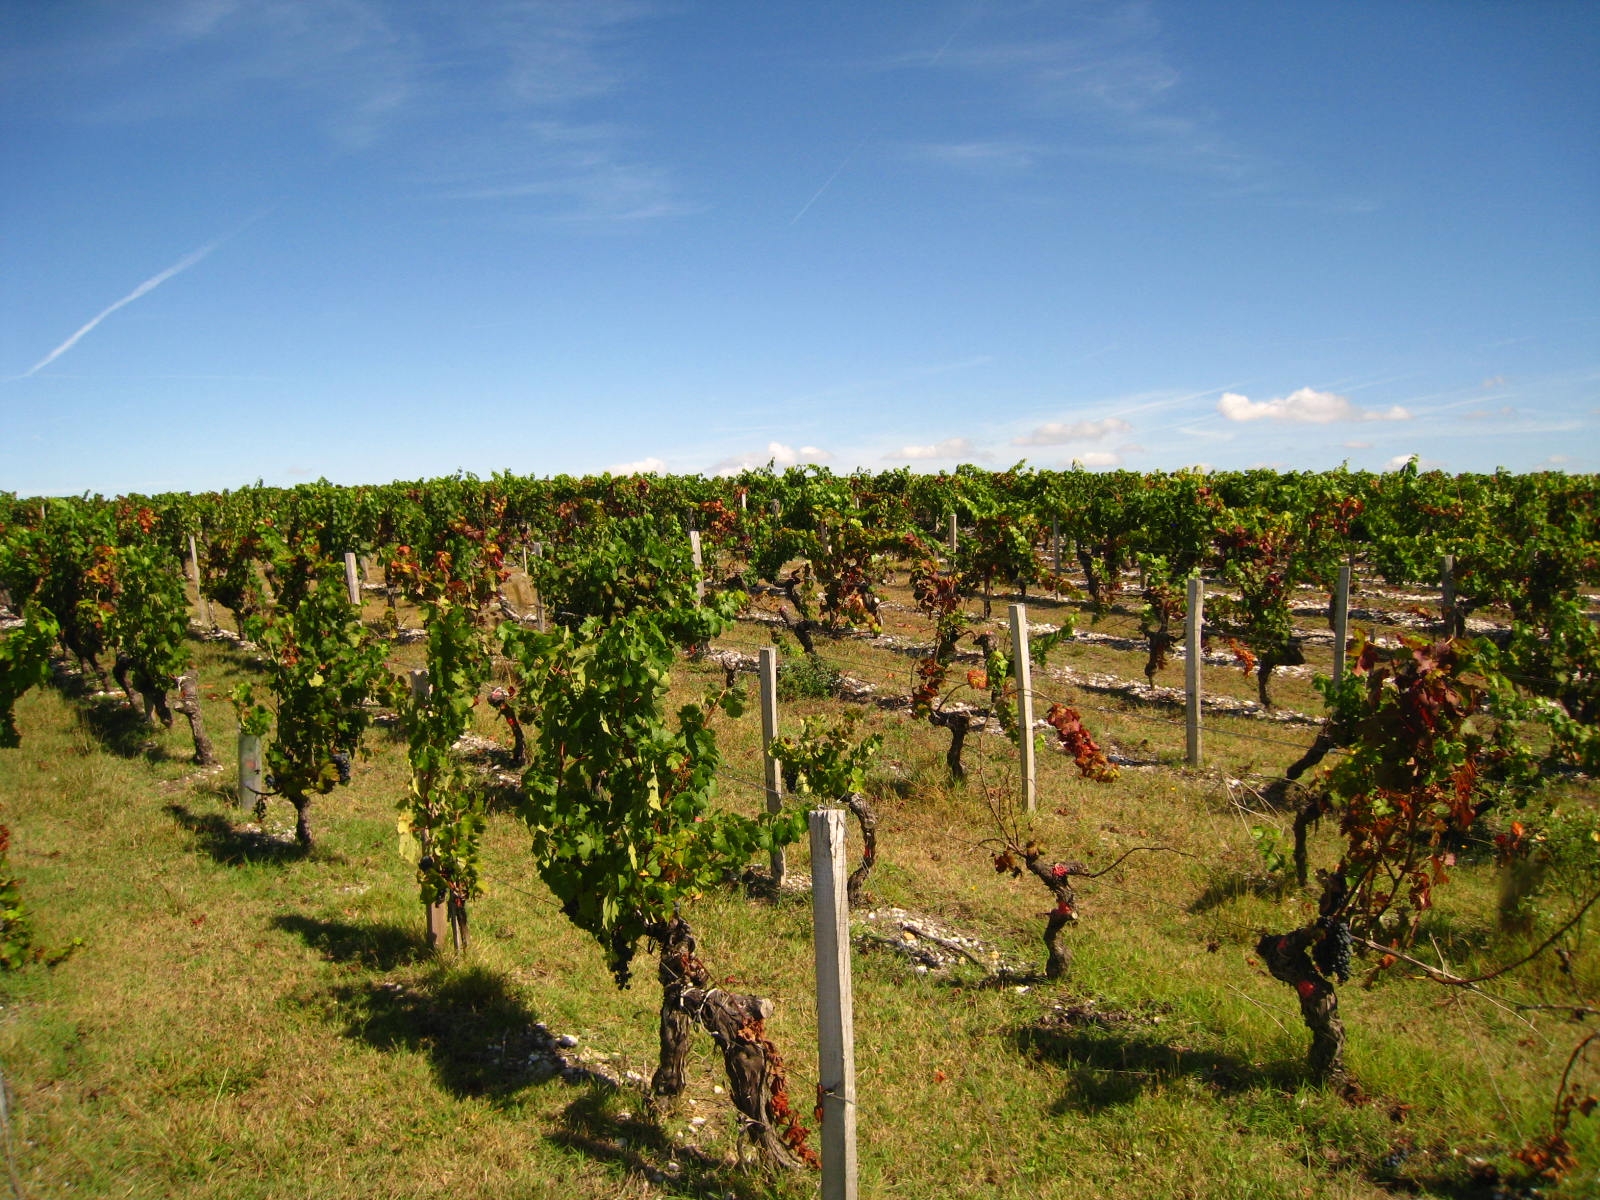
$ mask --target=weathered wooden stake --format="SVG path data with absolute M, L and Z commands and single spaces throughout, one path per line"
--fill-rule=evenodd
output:
M 761 719 L 767 810 L 772 813 L 780 812 L 783 804 L 783 795 L 780 765 L 770 752 L 770 745 L 778 736 L 777 692 L 777 651 L 775 647 L 760 647 L 758 652 Z M 786 871 L 786 858 L 784 849 L 780 846 L 773 849 L 771 856 L 771 871 L 774 889 L 781 889 Z
M 1456 632 L 1456 599 L 1453 573 L 1454 555 L 1442 555 L 1440 572 L 1441 590 L 1441 605 L 1445 637 L 1452 637 Z
M 817 977 L 819 1062 L 818 1091 L 822 1120 L 822 1200 L 855 1200 L 857 1195 L 856 1128 L 857 1121 L 853 1038 L 853 1002 L 848 918 L 845 813 L 840 809 L 818 809 L 808 814 L 813 885 L 814 944 Z
M 196 590 L 196 596 L 202 611 L 204 624 L 209 628 L 213 624 L 209 604 L 201 589 L 201 575 L 197 552 L 196 540 L 194 534 L 189 534 L 188 541 L 193 580 Z
M 700 532 L 696 530 L 689 530 L 689 537 L 692 559 L 696 577 L 695 586 L 697 601 L 704 599 L 705 586 L 702 571 L 702 558 Z
M 361 602 L 361 594 L 356 553 L 347 550 L 344 555 L 345 577 L 350 601 L 352 605 L 360 606 Z
M 260 792 L 264 791 L 261 746 L 261 737 L 241 732 L 238 736 L 238 784 L 236 793 L 238 806 L 242 809 L 253 810 Z
M 1186 697 L 1186 762 L 1192 766 L 1200 766 L 1202 759 L 1201 723 L 1201 688 L 1203 607 L 1204 587 L 1200 577 L 1196 574 L 1188 580 L 1187 609 L 1185 623 L 1186 662 L 1185 669 Z
M 1332 679 L 1336 686 L 1341 682 L 1346 669 L 1346 661 L 1348 634 L 1348 613 L 1351 576 L 1351 568 L 1348 563 L 1339 568 L 1338 580 L 1333 600 L 1334 635 L 1335 640 Z
M 538 632 L 543 633 L 547 632 L 546 612 L 542 596 L 542 589 L 534 588 L 534 603 L 536 627 Z M 532 548 L 535 557 L 543 558 L 543 541 L 535 541 Z M 525 562 L 525 575 L 526 573 L 526 560 Z
M 1036 771 L 1034 751 L 1033 704 L 1026 609 L 1025 604 L 1013 604 L 1008 607 L 1012 648 L 1013 670 L 1017 683 L 1017 714 L 1020 736 L 1022 789 L 1026 811 L 1033 812 L 1036 807 Z
M 948 546 L 952 559 L 957 551 L 958 543 L 958 525 L 956 512 L 951 511 L 948 518 Z

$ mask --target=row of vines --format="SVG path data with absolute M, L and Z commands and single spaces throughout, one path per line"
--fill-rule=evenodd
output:
M 760 594 L 775 604 L 806 665 L 820 672 L 819 642 L 879 627 L 885 578 L 903 572 L 928 635 L 905 688 L 911 715 L 949 733 L 948 770 L 960 777 L 967 733 L 992 719 L 1013 742 L 1035 737 L 1015 719 L 1013 648 L 969 608 L 1038 590 L 1075 596 L 1081 620 L 1136 606 L 1153 679 L 1179 638 L 1188 579 L 1199 574 L 1219 590 L 1205 611 L 1207 636 L 1229 645 L 1269 706 L 1273 670 L 1305 661 L 1291 611 L 1310 592 L 1331 596 L 1341 568 L 1353 562 L 1394 587 L 1435 583 L 1443 555 L 1453 559 L 1451 599 L 1436 632 L 1387 644 L 1356 638 L 1351 672 L 1320 684 L 1328 710 L 1319 738 L 1276 792 L 1295 814 L 1298 883 L 1313 887 L 1305 834 L 1322 819 L 1338 822 L 1340 857 L 1315 873 L 1316 915 L 1302 927 L 1262 937 L 1255 950 L 1272 975 L 1293 987 L 1312 1038 L 1311 1074 L 1346 1084 L 1336 986 L 1350 978 L 1352 953 L 1371 953 L 1378 970 L 1405 960 L 1451 864 L 1452 840 L 1493 827 L 1507 863 L 1535 854 L 1551 811 L 1540 799 L 1551 784 L 1600 767 L 1600 630 L 1588 608 L 1600 580 L 1600 481 L 1592 476 L 1422 473 L 1414 465 L 1393 473 L 978 471 L 836 475 L 814 468 L 723 477 L 455 478 L 372 487 L 247 488 L 219 494 L 35 500 L 0 494 L 0 590 L 12 616 L 0 647 L 0 747 L 18 743 L 12 705 L 65 659 L 163 724 L 188 719 L 199 764 L 214 762 L 192 658 L 186 574 L 256 648 L 263 666 L 231 696 L 243 732 L 267 738 L 265 804 L 278 797 L 293 807 L 300 844 L 313 845 L 312 802 L 348 782 L 375 719 L 391 713 L 405 736 L 412 783 L 400 806 L 400 833 L 426 910 L 444 909 L 457 948 L 467 948 L 486 787 L 453 750 L 483 702 L 505 723 L 536 869 L 570 921 L 594 937 L 617 984 L 627 984 L 640 945 L 654 946 L 663 996 L 657 1093 L 680 1092 L 689 1037 L 697 1024 L 716 1040 L 752 1141 L 767 1160 L 792 1166 L 814 1159 L 785 1089 L 781 1060 L 763 1030 L 766 1002 L 713 989 L 685 913 L 689 903 L 802 835 L 805 815 L 795 805 L 747 817 L 714 802 L 719 724 L 742 713 L 746 692 L 732 669 L 702 697 L 667 711 L 668 674 L 681 655 L 699 656 Z M 1071 969 L 1060 935 L 1077 918 L 1075 880 L 1104 872 L 1048 857 L 1012 798 L 990 789 L 997 871 L 1034 875 L 1053 896 L 1044 936 L 1050 977 Z M 875 743 L 820 721 L 774 746 L 792 791 L 850 805 L 871 833 L 863 783 Z M 1110 785 L 1118 773 L 1078 711 L 1057 704 L 1044 720 L 1083 777 Z M 421 684 L 389 666 L 397 597 L 423 614 L 427 679 Z M 344 587 L 347 552 L 382 571 L 387 620 L 364 623 Z M 538 615 L 517 610 L 504 586 L 515 569 L 538 592 Z M 1072 620 L 1030 647 L 1039 662 L 1072 639 Z M 1560 1126 L 1537 1150 L 1554 1170 L 1567 1152 Z M 1468 988 L 1487 981 L 1431 972 L 1438 982 Z M 1576 902 L 1569 929 L 1597 897 Z

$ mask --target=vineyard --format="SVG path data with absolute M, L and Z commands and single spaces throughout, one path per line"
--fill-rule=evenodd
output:
M 1591 942 L 1600 868 L 1600 477 L 1385 473 L 982 471 L 837 475 L 815 468 L 697 477 L 458 477 L 376 486 L 0 501 L 0 1130 L 13 1195 L 809 1196 L 846 1098 L 819 1083 L 815 1046 L 829 1028 L 814 981 L 809 812 L 845 813 L 861 1195 L 1590 1197 L 1600 1190 L 1600 961 Z

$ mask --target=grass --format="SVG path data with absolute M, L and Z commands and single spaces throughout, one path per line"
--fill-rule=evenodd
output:
M 13 829 L 12 859 L 44 945 L 85 944 L 57 967 L 34 966 L 1 980 L 0 1059 L 11 1093 L 11 1145 L 26 1196 L 308 1196 L 795 1197 L 815 1194 L 814 1176 L 771 1179 L 736 1163 L 737 1130 L 712 1046 L 698 1042 L 685 1098 L 653 1113 L 640 1090 L 551 1075 L 538 1056 L 540 1022 L 617 1074 L 653 1069 L 657 990 L 644 963 L 631 990 L 613 988 L 594 945 L 565 921 L 536 877 L 515 819 L 496 813 L 484 845 L 488 894 L 473 906 L 471 953 L 428 957 L 414 887 L 395 847 L 394 804 L 406 786 L 404 746 L 378 731 L 351 787 L 314 802 L 318 849 L 305 857 L 285 841 L 291 814 L 279 803 L 261 829 L 232 804 L 230 769 L 199 773 L 187 763 L 187 736 L 130 724 L 115 704 L 48 691 L 21 701 L 22 748 L 0 754 L 0 818 Z M 1304 1082 L 1305 1036 L 1290 992 L 1251 960 L 1257 931 L 1297 926 L 1309 900 L 1267 879 L 1247 826 L 1289 818 L 1238 807 L 1251 797 L 1226 781 L 1279 772 L 1313 736 L 1308 727 L 1208 718 L 1208 769 L 1184 770 L 1178 713 L 1064 688 L 1064 698 L 1096 706 L 1095 735 L 1156 766 L 1130 768 L 1110 787 L 1082 782 L 1060 754 L 1042 755 L 1036 835 L 1055 856 L 1104 864 L 1134 845 L 1164 844 L 1185 854 L 1140 854 L 1084 889 L 1070 981 L 996 984 L 970 965 L 927 975 L 883 950 L 858 949 L 853 973 L 863 1196 L 1374 1197 L 1398 1192 L 1489 1197 L 1472 1178 L 1474 1157 L 1508 1167 L 1507 1153 L 1545 1129 L 1556 1079 L 1582 1029 L 1554 1012 L 1519 1013 L 1389 972 L 1371 986 L 1340 989 L 1351 1065 L 1368 1098 L 1357 1104 Z M 1035 881 L 996 876 L 979 842 L 992 831 L 983 788 L 1012 782 L 1013 752 L 994 736 L 968 744 L 969 785 L 951 786 L 942 768 L 944 737 L 899 713 L 868 706 L 865 726 L 886 736 L 875 785 L 881 859 L 867 885 L 874 903 L 923 911 L 1037 967 L 1047 894 Z M 775 1000 L 769 1033 L 788 1059 L 798 1108 L 815 1083 L 810 918 L 803 896 L 759 901 L 730 888 L 693 906 L 704 957 L 719 982 Z M 1529 937 L 1498 932 L 1493 865 L 1465 852 L 1417 949 L 1464 972 L 1517 956 Z M 1501 995 L 1560 1004 L 1595 996 L 1599 969 L 1583 936 L 1569 974 L 1543 959 L 1496 986 Z M 759 720 L 753 712 L 717 727 L 727 755 L 722 802 L 760 808 Z M 217 699 L 250 669 L 248 651 L 197 643 L 208 724 L 220 751 L 233 745 L 232 711 Z M 1594 1195 L 1600 1159 L 1592 1118 L 1572 1127 L 1583 1166 L 1549 1196 Z M 905 656 L 850 642 L 824 646 L 896 680 L 909 674 Z M 783 707 L 786 726 L 838 702 L 799 699 Z M 718 676 L 711 666 L 677 672 L 685 698 Z M 1122 651 L 1102 668 L 1136 679 L 1143 655 Z M 1313 861 L 1332 861 L 1334 829 L 1321 829 Z M 1067 666 L 1119 651 L 1058 651 Z M 1565 905 L 1556 897 L 1532 937 L 1550 930 Z M 748 625 L 729 638 L 765 639 Z

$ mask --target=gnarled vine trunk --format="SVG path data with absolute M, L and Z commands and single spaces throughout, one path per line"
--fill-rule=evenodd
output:
M 1278 646 L 1263 652 L 1258 661 L 1257 668 L 1258 697 L 1263 708 L 1270 709 L 1275 707 L 1269 695 L 1269 681 L 1272 673 L 1278 666 L 1300 666 L 1305 664 L 1302 639 L 1291 638 Z
M 458 897 L 452 892 L 446 899 L 446 910 L 451 931 L 453 948 L 457 954 L 465 953 L 469 949 L 468 926 L 468 914 L 466 901 Z
M 505 720 L 514 741 L 509 764 L 515 767 L 525 767 L 527 761 L 525 733 L 522 726 L 511 704 L 511 696 L 505 688 L 497 687 L 490 691 L 488 698 L 489 705 Z
M 1072 877 L 1089 874 L 1088 868 L 1080 862 L 1045 864 L 1037 853 L 1024 859 L 1028 869 L 1048 887 L 1056 899 L 1056 903 L 1048 917 L 1043 939 L 1047 951 L 1046 977 L 1053 980 L 1065 978 L 1070 971 L 1072 956 L 1070 949 L 1060 943 L 1059 936 L 1064 927 L 1078 920 L 1075 892 L 1071 884 Z
M 1338 1013 L 1337 995 L 1332 983 L 1317 970 L 1310 957 L 1309 949 L 1323 934 L 1317 927 L 1307 927 L 1283 934 L 1266 934 L 1257 944 L 1256 951 L 1272 976 L 1294 988 L 1298 996 L 1302 1018 L 1312 1036 L 1307 1065 L 1316 1082 L 1342 1084 L 1347 1078 L 1343 1058 L 1345 1035 Z
M 953 779 L 962 780 L 965 776 L 962 760 L 965 739 L 973 724 L 973 714 L 966 711 L 950 711 L 936 710 L 929 715 L 929 722 L 935 726 L 949 729 L 951 740 L 946 756 L 947 765 Z
M 289 800 L 296 812 L 296 841 L 304 851 L 309 852 L 315 847 L 309 822 L 310 797 L 286 792 L 285 798 Z
M 764 1022 L 773 1012 L 772 1002 L 757 996 L 731 993 L 709 986 L 710 974 L 697 956 L 695 936 L 688 923 L 676 917 L 650 931 L 660 947 L 658 974 L 663 990 L 660 1023 L 660 1061 L 652 1081 L 652 1091 L 665 1097 L 680 1094 L 686 1085 L 684 1068 L 695 1024 L 707 1030 L 722 1053 L 731 1096 L 742 1117 L 749 1142 L 763 1161 L 786 1169 L 818 1164 L 815 1153 L 806 1145 L 806 1131 L 790 1107 L 782 1059 L 765 1035 Z
M 852 909 L 859 905 L 862 888 L 876 860 L 876 815 L 863 794 L 853 792 L 844 796 L 844 803 L 855 816 L 860 826 L 863 840 L 863 852 L 861 862 L 849 876 L 847 882 L 847 904 Z
M 204 726 L 199 697 L 197 674 L 191 672 L 178 677 L 178 700 L 175 711 L 183 714 L 188 721 L 195 748 L 193 760 L 199 766 L 211 766 L 217 763 L 217 758 Z

